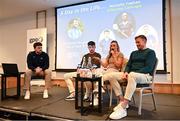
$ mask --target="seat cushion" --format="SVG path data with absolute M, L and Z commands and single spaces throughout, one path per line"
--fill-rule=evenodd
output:
M 149 87 L 151 85 L 149 84 L 137 84 L 136 88 L 137 86 L 137 88 L 140 87 Z

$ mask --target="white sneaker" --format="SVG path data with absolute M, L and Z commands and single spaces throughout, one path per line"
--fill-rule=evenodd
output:
M 24 97 L 25 100 L 29 100 L 30 98 L 30 92 L 31 91 L 27 90 Z
M 65 100 L 68 100 L 66 101 L 71 100 L 75 100 L 75 95 L 73 91 L 70 95 L 65 98 Z
M 121 108 L 121 103 L 120 103 L 112 109 L 114 110 L 112 111 L 116 111 L 120 106 Z M 128 103 L 126 106 L 126 109 L 130 108 L 129 107 Z
M 120 119 L 127 116 L 127 110 L 123 108 L 121 106 L 112 113 L 111 114 L 109 117 L 111 119 Z
M 48 90 L 46 88 L 43 93 L 43 97 L 44 99 L 48 98 Z
M 94 106 L 98 106 L 98 98 L 96 96 L 93 101 L 94 105 Z
M 88 92 L 86 92 L 83 99 L 84 100 L 86 101 L 87 99 L 87 101 L 90 100 L 90 93 Z
M 98 93 L 98 88 L 97 88 L 93 90 L 94 93 Z M 104 93 L 105 93 L 105 91 L 102 87 L 101 89 L 101 92 Z
M 98 106 L 98 97 L 96 96 L 95 95 L 93 100 L 94 106 Z M 89 104 L 92 105 L 92 102 Z

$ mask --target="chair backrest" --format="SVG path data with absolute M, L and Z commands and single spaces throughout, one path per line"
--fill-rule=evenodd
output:
M 154 81 L 154 76 L 155 76 L 158 63 L 158 59 L 156 57 L 156 61 L 153 69 L 152 81 Z
M 17 75 L 19 73 L 17 64 L 13 63 L 2 63 L 2 66 L 4 74 L 9 75 Z
M 125 69 L 128 62 L 128 59 L 126 58 L 124 58 L 122 67 L 120 71 L 123 72 Z
M 158 59 L 156 57 L 156 61 L 153 69 L 152 80 L 151 79 L 152 82 L 149 86 L 151 85 L 152 89 L 154 86 L 154 76 L 155 76 L 158 63 Z

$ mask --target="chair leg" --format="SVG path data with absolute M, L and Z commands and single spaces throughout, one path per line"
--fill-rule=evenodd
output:
M 111 86 L 110 91 L 110 96 L 109 107 L 113 106 L 112 105 L 112 92 L 113 90 L 111 85 L 110 88 Z
M 125 93 L 125 88 L 127 87 L 122 86 L 122 90 L 121 90 L 124 97 Z
M 136 104 L 134 94 L 132 97 L 134 105 Z
M 107 91 L 108 96 L 110 96 L 109 90 L 107 84 L 105 87 Z
M 143 91 L 144 90 L 140 90 L 140 92 L 139 97 L 140 97 L 139 101 L 138 114 L 139 115 L 141 115 L 142 103 L 142 97 L 143 93 L 142 95 Z
M 106 85 L 107 95 L 108 93 L 109 99 L 109 107 L 112 105 L 111 96 L 110 92 L 111 93 L 110 91 L 109 93 L 108 85 Z
M 154 106 L 154 110 L 156 110 L 156 105 L 154 93 L 152 90 L 152 97 Z

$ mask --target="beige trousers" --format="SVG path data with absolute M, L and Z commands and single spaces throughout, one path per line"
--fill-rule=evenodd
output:
M 26 69 L 25 76 L 25 89 L 30 90 L 30 84 L 31 78 L 32 76 L 36 76 L 36 73 L 33 71 L 29 69 L 27 71 Z M 51 85 L 51 70 L 47 69 L 43 71 L 42 74 L 43 75 L 45 76 L 45 89 L 48 89 Z
M 70 93 L 71 93 L 75 92 L 75 88 L 73 83 L 74 79 L 72 78 L 77 76 L 77 72 L 70 72 L 65 74 L 64 75 L 64 79 L 67 85 L 69 92 Z M 84 84 L 86 89 L 86 93 L 90 93 L 91 83 L 92 82 L 85 82 Z
M 75 80 L 72 78 L 77 76 L 77 72 L 70 72 L 65 74 L 64 75 L 64 79 L 67 85 L 69 92 L 70 93 L 75 92 L 75 88 L 73 82 L 71 81 Z
M 127 85 L 124 98 L 130 100 L 131 100 L 132 96 L 134 93 L 135 92 L 137 83 L 151 83 L 152 78 L 153 77 L 148 74 L 138 73 L 134 72 L 130 72 L 128 75 L 127 83 L 128 81 Z M 123 82 L 122 78 L 123 74 L 123 72 L 110 72 L 112 73 L 108 73 L 104 75 L 103 76 L 104 79 L 109 80 L 112 87 L 114 91 L 116 96 L 118 96 L 122 95 L 122 90 L 120 86 L 119 82 Z

